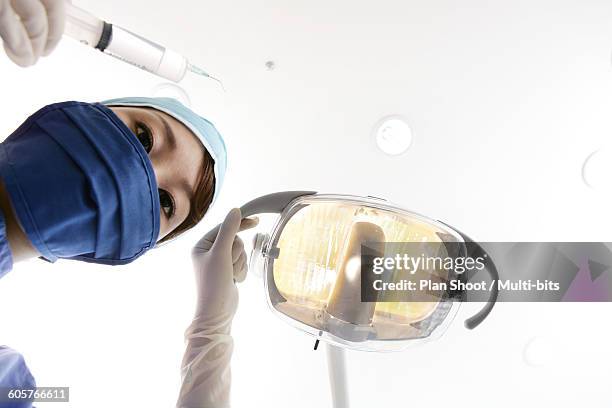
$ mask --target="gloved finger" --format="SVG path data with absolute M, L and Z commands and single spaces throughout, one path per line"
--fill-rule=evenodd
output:
M 9 1 L 0 1 L 0 37 L 2 37 L 4 49 L 11 60 L 18 65 L 23 67 L 31 65 L 36 61 L 33 53 L 31 44 L 25 29 L 11 5 Z
M 244 281 L 246 279 L 247 271 L 247 257 L 245 252 L 242 252 L 237 261 L 234 265 L 234 281 L 239 283 Z
M 44 7 L 45 7 L 48 20 L 48 31 L 47 40 L 43 50 L 43 55 L 47 56 L 52 52 L 59 42 L 62 37 L 64 31 L 66 16 L 66 6 L 65 4 L 66 0 L 40 0 Z
M 220 228 L 222 224 L 220 224 L 205 234 L 198 242 L 193 248 L 194 252 L 206 252 L 210 250 L 217 237 L 219 233 Z M 239 232 L 252 228 L 258 225 L 259 220 L 256 216 L 252 218 L 246 218 L 242 219 L 240 225 Z
M 258 225 L 259 221 L 259 217 L 252 217 L 250 218 L 246 218 L 242 219 L 239 231 L 240 232 L 253 228 Z
M 233 208 L 227 215 L 225 219 L 220 226 L 219 231 L 215 239 L 211 250 L 227 251 L 225 253 L 231 253 L 231 249 L 235 237 L 239 230 L 241 222 L 241 213 L 239 208 Z
M 232 262 L 235 263 L 238 259 L 240 255 L 244 252 L 244 245 L 243 240 L 239 237 L 237 236 L 234 240 L 232 247 Z
M 209 231 L 198 241 L 194 247 L 194 251 L 206 252 L 209 251 L 217 236 L 221 225 L 217 225 L 216 227 Z
M 47 13 L 45 8 L 39 0 L 11 0 L 11 3 L 14 10 L 20 18 L 22 24 L 26 31 L 30 41 L 34 57 L 38 59 L 42 54 L 47 41 L 48 31 Z

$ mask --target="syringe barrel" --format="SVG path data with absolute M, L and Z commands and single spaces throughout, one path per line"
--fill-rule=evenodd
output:
M 96 47 L 99 42 L 103 32 L 104 26 L 104 21 L 77 7 L 66 1 L 66 23 L 64 33 L 82 43 L 91 47 Z
M 64 33 L 84 44 L 98 49 L 103 52 L 130 64 L 177 83 L 182 80 L 188 70 L 188 62 L 185 57 L 156 43 L 144 38 L 118 26 L 110 24 L 71 4 L 66 2 L 67 19 Z
M 112 25 L 112 39 L 103 51 L 108 54 L 140 68 L 175 82 L 182 80 L 187 70 L 188 64 L 186 58 L 179 54 L 147 39 L 146 39 L 118 26 Z

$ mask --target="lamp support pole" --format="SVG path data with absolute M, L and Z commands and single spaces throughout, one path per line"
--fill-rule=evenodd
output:
M 326 348 L 328 371 L 333 404 L 332 408 L 349 408 L 349 404 L 347 380 L 346 364 L 345 353 L 344 349 L 326 343 Z

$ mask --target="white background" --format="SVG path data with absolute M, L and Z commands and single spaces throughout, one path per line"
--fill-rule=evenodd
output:
M 50 266 L 39 260 L 17 265 L 0 283 L 0 342 L 22 351 L 41 386 L 70 386 L 72 407 L 171 407 L 178 393 L 184 329 L 189 324 L 194 305 L 189 249 L 198 236 L 220 221 L 229 208 L 271 191 L 297 189 L 379 196 L 457 227 L 479 240 L 598 240 L 611 241 L 610 198 L 605 189 L 612 122 L 612 3 L 608 1 L 442 1 L 282 1 L 108 0 L 73 0 L 77 4 L 108 20 L 172 47 L 225 81 L 226 94 L 213 82 L 190 75 L 181 83 L 199 112 L 214 122 L 225 136 L 229 151 L 229 170 L 221 199 L 197 230 L 125 267 L 109 268 L 62 261 Z M 500 304 L 482 326 L 470 333 L 461 324 L 479 306 L 466 304 L 444 338 L 398 354 L 348 353 L 352 406 L 505 407 L 525 406 L 608 407 L 612 401 L 609 391 L 611 359 L 610 304 Z M 312 351 L 313 340 L 280 321 L 267 309 L 262 284 L 252 275 L 241 287 L 241 305 L 234 323 L 233 406 L 299 407 L 330 406 L 324 350 Z M 44 104 L 66 100 L 96 101 L 111 97 L 151 94 L 161 80 L 66 39 L 52 56 L 30 69 L 20 69 L 0 57 L 2 114 L 0 121 L 0 139 Z M 390 157 L 377 150 L 371 129 L 381 117 L 392 114 L 406 116 L 415 135 L 411 149 L 400 157 Z M 588 170 L 594 189 L 587 186 L 581 176 L 586 157 L 599 150 L 599 167 Z M 276 62 L 274 71 L 264 67 L 267 60 Z

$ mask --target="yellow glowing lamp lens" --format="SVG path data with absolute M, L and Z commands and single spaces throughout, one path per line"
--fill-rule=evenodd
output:
M 412 243 L 419 242 L 438 243 L 456 236 L 442 225 L 414 214 L 378 206 L 356 202 L 319 199 L 301 203 L 276 232 L 274 242 L 278 255 L 271 265 L 274 287 L 285 301 L 272 306 L 283 313 L 312 327 L 321 328 L 320 315 L 328 306 L 338 280 L 339 269 L 347 254 L 343 252 L 356 224 L 376 226 L 375 240 L 398 243 Z M 439 308 L 439 301 L 423 302 L 406 302 L 380 301 L 375 304 L 371 318 L 371 325 L 375 330 L 377 339 L 415 338 L 424 334 L 413 324 L 424 321 Z M 349 270 L 350 263 L 345 261 L 344 268 Z

